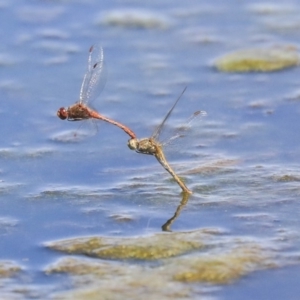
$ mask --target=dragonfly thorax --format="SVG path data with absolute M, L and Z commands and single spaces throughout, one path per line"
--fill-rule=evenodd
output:
M 128 147 L 132 150 L 134 150 L 139 153 L 154 155 L 157 151 L 157 147 L 156 143 L 153 139 L 145 138 L 140 140 L 136 139 L 132 139 L 128 141 Z
M 76 103 L 68 108 L 67 113 L 68 120 L 73 121 L 83 120 L 91 118 L 91 116 L 89 108 L 87 106 L 80 103 Z

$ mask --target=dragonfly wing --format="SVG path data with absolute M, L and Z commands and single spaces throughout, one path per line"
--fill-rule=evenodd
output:
M 204 111 L 196 111 L 189 117 L 187 121 L 180 126 L 171 137 L 162 143 L 163 146 L 169 145 L 173 143 L 173 141 L 177 139 L 178 138 L 183 137 L 185 136 L 187 131 L 191 128 L 192 124 L 193 121 L 198 118 L 204 116 L 205 116 L 208 114 Z
M 187 88 L 186 86 L 180 95 L 177 99 L 172 107 L 165 117 L 161 124 L 157 127 L 152 136 L 153 139 L 157 140 L 164 125 L 167 120 L 171 114 L 181 97 Z
M 84 103 L 91 102 L 97 98 L 100 94 L 104 87 L 106 82 L 106 72 L 104 66 L 104 57 L 103 48 L 100 46 L 92 46 L 89 51 L 88 64 L 87 72 L 85 73 L 82 84 L 80 92 L 80 103 Z

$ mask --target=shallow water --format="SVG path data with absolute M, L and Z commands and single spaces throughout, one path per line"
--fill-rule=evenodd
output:
M 156 236 L 175 212 L 182 199 L 179 187 L 153 157 L 134 153 L 127 148 L 128 137 L 118 128 L 102 122 L 96 124 L 61 121 L 56 117 L 58 107 L 71 105 L 78 100 L 80 86 L 86 66 L 89 46 L 97 42 L 103 46 L 108 77 L 103 93 L 92 105 L 100 112 L 129 126 L 140 137 L 148 137 L 163 118 L 185 86 L 189 86 L 166 126 L 165 138 L 196 110 L 205 110 L 208 115 L 195 121 L 188 136 L 164 150 L 169 162 L 194 192 L 185 204 L 178 208 L 177 217 L 167 229 L 184 233 L 212 230 L 218 232 L 204 252 L 208 258 L 241 246 L 259 248 L 263 257 L 272 263 L 261 268 L 258 263 L 225 284 L 213 282 L 184 282 L 178 286 L 164 272 L 150 273 L 147 261 L 110 259 L 111 267 L 120 270 L 120 280 L 129 275 L 118 265 L 120 261 L 133 270 L 128 286 L 136 281 L 137 293 L 125 294 L 133 299 L 141 297 L 139 285 L 153 279 L 168 280 L 164 291 L 157 285 L 153 297 L 177 298 L 240 299 L 241 295 L 259 299 L 296 299 L 299 293 L 295 283 L 299 278 L 299 208 L 300 178 L 299 165 L 300 135 L 297 129 L 299 114 L 299 68 L 295 67 L 276 72 L 228 73 L 218 72 L 213 66 L 214 60 L 232 50 L 285 44 L 297 48 L 300 3 L 293 1 L 278 6 L 276 1 L 256 1 L 249 5 L 234 0 L 214 2 L 213 6 L 203 1 L 187 1 L 183 3 L 147 1 L 140 5 L 134 1 L 101 3 L 92 0 L 88 1 L 27 2 L 0 1 L 0 24 L 3 29 L 0 50 L 1 141 L 0 152 L 0 233 L 1 237 L 0 260 L 12 262 L 23 269 L 0 279 L 0 293 L 10 299 L 40 298 L 45 299 L 75 299 L 74 294 L 64 293 L 78 291 L 77 300 L 87 278 L 61 273 L 47 273 L 48 267 L 67 255 L 45 247 L 49 242 L 77 237 L 108 237 L 123 238 Z M 173 261 L 162 262 L 158 259 L 152 265 L 176 269 Z M 204 254 L 200 251 L 181 255 L 187 259 Z M 280 293 L 272 294 L 280 283 Z M 163 294 L 174 289 L 177 294 Z M 108 287 L 107 295 L 111 296 L 112 287 Z M 107 260 L 93 258 L 94 263 Z M 139 276 L 146 272 L 149 278 Z M 75 256 L 84 260 L 84 255 Z

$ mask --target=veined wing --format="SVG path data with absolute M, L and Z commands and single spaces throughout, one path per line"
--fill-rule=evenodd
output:
M 84 103 L 91 102 L 97 98 L 100 94 L 104 87 L 106 82 L 106 74 L 104 66 L 104 57 L 103 48 L 100 46 L 93 46 L 89 49 L 88 66 L 87 71 L 84 76 L 80 92 L 80 100 L 79 98 L 80 103 Z
M 186 86 L 180 95 L 177 99 L 174 104 L 165 117 L 161 124 L 157 127 L 152 136 L 153 139 L 157 140 L 164 125 L 167 120 L 171 114 L 181 97 L 187 88 Z
M 175 140 L 178 138 L 183 137 L 186 135 L 186 131 L 188 131 L 191 127 L 193 121 L 198 118 L 204 116 L 205 116 L 208 114 L 204 111 L 197 111 L 193 113 L 186 122 L 181 125 L 172 136 L 162 143 L 163 146 L 169 145 L 170 144 Z

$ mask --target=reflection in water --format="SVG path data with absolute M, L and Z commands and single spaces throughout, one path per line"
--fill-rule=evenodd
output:
M 184 193 L 192 194 L 192 192 L 185 184 L 177 175 L 168 163 L 166 159 L 163 151 L 162 146 L 167 144 L 179 137 L 182 137 L 182 132 L 177 132 L 177 134 L 172 137 L 165 143 L 160 143 L 158 140 L 160 134 L 165 123 L 171 114 L 186 89 L 186 86 L 183 91 L 177 99 L 174 104 L 165 117 L 160 125 L 156 129 L 150 138 L 146 138 L 139 140 L 137 138 L 133 138 L 128 141 L 128 146 L 131 150 L 135 150 L 138 153 L 146 154 L 150 155 L 154 155 L 158 161 L 171 175 L 181 188 Z M 206 113 L 202 111 L 196 111 L 189 119 L 186 125 L 190 125 L 190 124 L 194 118 L 201 115 L 205 115 Z M 187 129 L 187 126 L 183 127 Z
M 183 192 L 182 195 L 182 199 L 179 205 L 176 210 L 175 214 L 169 220 L 168 219 L 166 223 L 162 225 L 162 230 L 165 231 L 172 231 L 170 227 L 180 214 L 180 213 L 182 209 L 187 203 L 190 196 L 190 194 L 186 192 Z

